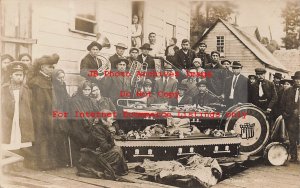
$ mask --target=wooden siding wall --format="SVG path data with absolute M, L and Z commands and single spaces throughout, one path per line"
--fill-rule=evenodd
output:
M 161 44 L 164 48 L 166 40 L 171 38 L 173 36 L 166 36 L 166 32 L 165 28 L 166 26 L 166 22 L 176 26 L 175 36 L 178 40 L 177 46 L 178 44 L 180 47 L 180 41 L 185 38 L 190 39 L 190 5 L 188 1 L 172 1 L 168 0 L 164 1 L 151 0 L 145 2 L 144 33 L 144 41 L 148 41 L 148 34 L 151 32 L 155 32 L 157 35 L 157 42 Z
M 3 0 L 1 3 L 1 30 L 2 44 L 1 55 L 6 53 L 11 55 L 15 58 L 17 58 L 19 54 L 23 53 L 27 53 L 31 54 L 31 42 L 21 43 L 22 42 L 15 43 L 16 39 L 21 39 L 22 41 L 26 41 L 26 39 L 31 39 L 31 9 L 30 2 L 26 1 L 14 0 Z
M 207 44 L 207 48 L 206 50 L 208 54 L 212 51 L 216 50 L 217 41 L 216 38 L 218 36 L 225 36 L 225 57 L 221 59 L 227 59 L 231 61 L 239 61 L 243 65 L 242 74 L 246 75 L 246 76 L 250 74 L 255 74 L 254 69 L 260 67 L 266 67 L 260 61 L 242 42 L 233 34 L 226 28 L 227 27 L 220 22 L 207 34 L 203 41 Z

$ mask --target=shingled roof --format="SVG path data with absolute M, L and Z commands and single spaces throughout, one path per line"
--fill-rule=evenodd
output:
M 262 44 L 252 35 L 248 34 L 238 27 L 234 26 L 231 24 L 221 19 L 218 19 L 215 24 L 208 29 L 195 45 L 194 47 L 197 46 L 215 26 L 218 22 L 220 22 L 224 24 L 243 44 L 263 63 L 268 67 L 285 72 L 289 72 L 289 71 L 285 66 L 280 63 L 278 59 L 276 59 L 274 55 L 265 48 L 263 44 Z

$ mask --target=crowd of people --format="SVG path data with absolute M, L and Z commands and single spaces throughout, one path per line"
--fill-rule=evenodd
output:
M 73 96 L 69 96 L 66 87 L 64 69 L 54 69 L 59 60 L 59 54 L 45 55 L 32 61 L 30 54 L 21 54 L 16 61 L 8 54 L 2 55 L 2 91 L 2 123 L 3 127 L 2 146 L 7 150 L 16 152 L 25 157 L 24 166 L 35 169 L 46 170 L 69 165 L 71 160 L 77 166 L 79 175 L 86 176 L 99 176 L 95 171 L 101 171 L 101 164 L 99 170 L 87 165 L 90 161 L 87 156 L 94 156 L 95 160 L 102 164 L 104 176 L 126 175 L 128 171 L 121 149 L 113 144 L 113 135 L 120 134 L 122 121 L 114 120 L 120 118 L 112 112 L 118 112 L 123 109 L 116 104 L 119 98 L 141 98 L 145 100 L 147 105 L 165 103 L 171 106 L 186 105 L 193 105 L 204 106 L 214 103 L 224 104 L 229 107 L 239 103 L 252 103 L 260 108 L 271 117 L 269 121 L 274 121 L 278 116 L 282 115 L 286 123 L 290 141 L 291 162 L 298 162 L 297 145 L 299 133 L 299 103 L 300 71 L 296 72 L 292 79 L 283 79 L 280 73 L 274 74 L 274 82 L 265 79 L 266 68 L 255 68 L 255 75 L 249 75 L 248 78 L 241 74 L 243 67 L 239 61 L 220 60 L 220 55 L 219 51 L 213 51 L 209 54 L 205 52 L 207 45 L 201 42 L 197 53 L 191 49 L 189 40 L 183 39 L 180 48 L 176 46 L 177 38 L 172 38 L 168 47 L 163 51 L 156 43 L 156 34 L 152 32 L 149 36 L 149 43 L 141 44 L 140 48 L 133 47 L 129 51 L 130 58 L 123 56 L 128 47 L 122 43 L 115 44 L 116 52 L 107 63 L 97 57 L 103 46 L 95 40 L 87 46 L 88 54 L 80 61 L 80 75 L 86 79 L 78 85 L 78 90 Z M 88 117 L 78 118 L 74 113 L 75 111 L 82 112 L 97 112 L 110 113 L 114 115 L 101 118 Z M 65 118 L 58 118 L 53 115 L 53 111 L 66 112 Z M 137 76 L 138 71 L 148 73 L 143 76 Z M 90 72 L 97 70 L 97 75 L 90 76 Z M 106 76 L 108 71 L 113 75 L 122 75 L 120 76 Z M 133 74 L 115 74 L 121 72 L 129 72 Z M 137 81 L 133 82 L 133 77 L 137 77 Z M 142 69 L 146 65 L 147 69 Z M 72 151 L 70 156 L 70 147 Z

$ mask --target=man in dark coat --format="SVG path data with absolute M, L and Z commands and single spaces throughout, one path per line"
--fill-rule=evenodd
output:
M 110 77 L 109 75 L 105 77 L 104 86 L 105 84 L 105 89 L 101 90 L 105 95 L 103 96 L 109 97 L 116 106 L 117 104 L 117 100 L 120 98 L 129 98 L 131 95 L 131 76 L 127 74 L 126 73 L 126 68 L 128 64 L 129 63 L 127 59 L 120 59 L 116 61 L 116 71 L 112 71 L 113 74 Z M 127 93 L 130 95 L 125 95 L 125 93 Z
M 123 59 L 127 57 L 124 57 L 124 53 L 127 48 L 128 48 L 125 44 L 121 43 L 116 43 L 118 44 L 114 45 L 116 48 L 116 53 L 109 58 L 109 60 L 111 64 L 111 67 L 114 71 L 116 68 L 116 64 L 119 59 Z
M 176 47 L 177 39 L 173 37 L 173 38 L 170 39 L 169 46 L 168 45 L 165 51 L 166 60 L 167 60 L 173 64 L 174 64 L 175 60 L 175 54 L 179 49 L 179 48 L 177 45 Z
M 158 98 L 159 103 L 164 103 L 169 101 L 170 99 L 175 98 L 177 99 L 178 94 L 177 87 L 177 80 L 169 76 L 163 76 L 155 82 L 154 88 L 154 92 L 155 92 Z M 164 75 L 167 75 L 174 70 L 167 66 L 170 66 L 166 64 L 164 65 L 169 68 L 164 68 Z
M 31 100 L 32 98 L 30 89 L 23 82 L 27 68 L 26 64 L 16 61 L 10 63 L 7 68 L 7 72 L 10 76 L 11 80 L 3 85 L 1 89 L 1 114 L 2 112 L 1 120 L 2 130 L 1 128 L 2 138 L 2 148 L 6 150 L 17 150 L 22 148 L 31 146 L 35 136 L 34 133 L 33 122 L 31 110 Z M 25 160 L 27 156 L 24 156 Z
M 147 68 L 147 72 L 150 73 L 155 73 L 156 71 L 155 66 L 155 62 L 152 56 L 149 55 L 149 51 L 153 50 L 152 49 L 150 46 L 150 44 L 146 43 L 144 44 L 140 47 L 140 48 L 142 52 L 139 56 L 138 54 L 137 61 L 139 62 L 143 64 L 143 63 L 147 63 L 148 67 Z M 152 82 L 153 84 L 155 80 L 155 76 L 146 76 L 146 78 L 151 80 Z
M 248 79 L 242 75 L 240 73 L 242 69 L 242 65 L 239 62 L 235 61 L 234 60 L 232 67 L 233 73 L 234 75 L 230 77 L 225 80 L 224 89 L 224 103 L 229 107 L 238 103 L 247 103 L 248 99 Z
M 223 94 L 224 82 L 226 78 L 225 68 L 219 63 L 220 54 L 216 51 L 212 51 L 211 54 L 212 59 L 212 63 L 206 66 L 205 69 L 206 72 L 211 72 L 209 73 L 213 76 L 206 78 L 207 82 L 207 88 L 212 92 L 218 96 L 220 96 Z
M 189 40 L 185 39 L 183 39 L 181 45 L 182 48 L 178 51 L 175 54 L 175 63 L 174 65 L 178 68 L 182 70 L 185 74 L 187 69 L 191 69 L 193 66 L 193 61 L 196 57 L 196 53 L 194 51 L 190 49 L 190 44 Z M 180 82 L 183 79 L 179 79 Z
M 249 102 L 261 108 L 263 110 L 268 112 L 266 113 L 271 113 L 272 109 L 277 101 L 278 97 L 276 92 L 274 83 L 269 81 L 265 79 L 265 75 L 266 71 L 264 68 L 256 68 L 255 70 L 257 78 L 257 82 L 253 83 L 250 87 L 249 94 Z
M 204 68 L 210 64 L 211 64 L 211 60 L 212 62 L 210 54 L 207 54 L 205 51 L 207 47 L 206 43 L 202 42 L 200 42 L 199 47 L 199 51 L 196 55 L 197 57 L 201 59 L 202 64 L 201 67 Z
M 80 75 L 84 77 L 92 82 L 96 83 L 102 78 L 101 76 L 103 75 L 92 76 L 90 75 L 90 71 L 98 70 L 101 66 L 102 68 L 102 62 L 97 56 L 102 48 L 101 44 L 95 41 L 94 41 L 86 47 L 89 52 L 81 61 L 80 68 Z
M 276 94 L 277 92 L 278 99 L 274 106 L 272 110 L 273 112 L 273 120 L 275 121 L 281 114 L 280 103 L 281 97 L 283 93 L 284 87 L 283 89 L 283 85 L 280 84 L 280 82 L 282 79 L 282 74 L 280 73 L 277 73 L 273 74 L 273 82 L 275 86 Z
M 33 164 L 29 167 L 36 169 L 47 170 L 55 168 L 57 164 L 56 157 L 56 152 L 55 131 L 52 114 L 54 101 L 52 81 L 52 73 L 54 69 L 54 64 L 57 64 L 59 57 L 56 53 L 51 56 L 46 55 L 36 60 L 37 72 L 30 82 L 29 85 L 31 89 L 33 98 L 32 105 L 33 122 L 36 138 L 35 142 L 33 146 L 34 155 L 32 159 Z
M 300 94 L 299 96 L 300 90 L 300 71 L 297 71 L 292 78 L 294 81 L 294 85 L 283 92 L 282 98 L 280 103 L 280 107 L 282 111 L 283 118 L 284 118 L 289 137 L 290 147 L 291 162 L 298 162 L 297 143 L 299 139 L 299 123 L 300 115 L 299 117 L 300 107 Z
M 199 92 L 196 96 L 193 97 L 193 104 L 196 104 L 198 106 L 205 106 L 212 103 L 216 103 L 219 102 L 219 99 L 215 96 L 208 92 L 207 87 L 207 81 L 205 80 L 201 80 L 201 81 L 197 83 L 197 85 Z
M 192 97 L 189 96 L 184 93 L 186 92 L 188 88 L 187 85 L 183 84 L 179 84 L 178 87 L 178 97 L 176 98 L 171 98 L 169 102 L 169 105 L 174 106 L 192 104 Z

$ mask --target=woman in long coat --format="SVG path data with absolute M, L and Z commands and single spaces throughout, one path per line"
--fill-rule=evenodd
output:
M 70 160 L 69 157 L 68 136 L 69 131 L 69 127 L 67 119 L 67 117 L 60 117 L 56 118 L 54 117 L 55 132 L 56 138 L 56 142 L 57 142 L 56 146 L 57 152 L 56 150 L 58 165 L 61 166 L 65 166 L 69 165 Z M 69 104 L 70 98 L 66 88 L 66 83 L 64 82 L 65 72 L 61 69 L 55 69 L 53 73 L 53 81 L 54 101 L 53 105 L 54 103 L 53 111 L 63 112 L 64 113 L 69 111 Z
M 78 85 L 78 89 L 76 95 L 71 98 L 70 103 L 69 119 L 70 129 L 70 135 L 72 142 L 72 155 L 73 163 L 77 164 L 77 163 L 79 159 L 80 153 L 79 154 L 81 148 L 86 147 L 89 137 L 89 132 L 91 127 L 94 123 L 94 118 L 89 117 L 85 116 L 80 118 L 79 113 L 81 112 L 85 114 L 87 112 L 96 112 L 97 110 L 95 103 L 90 97 L 92 87 L 92 83 L 90 81 L 86 80 Z

